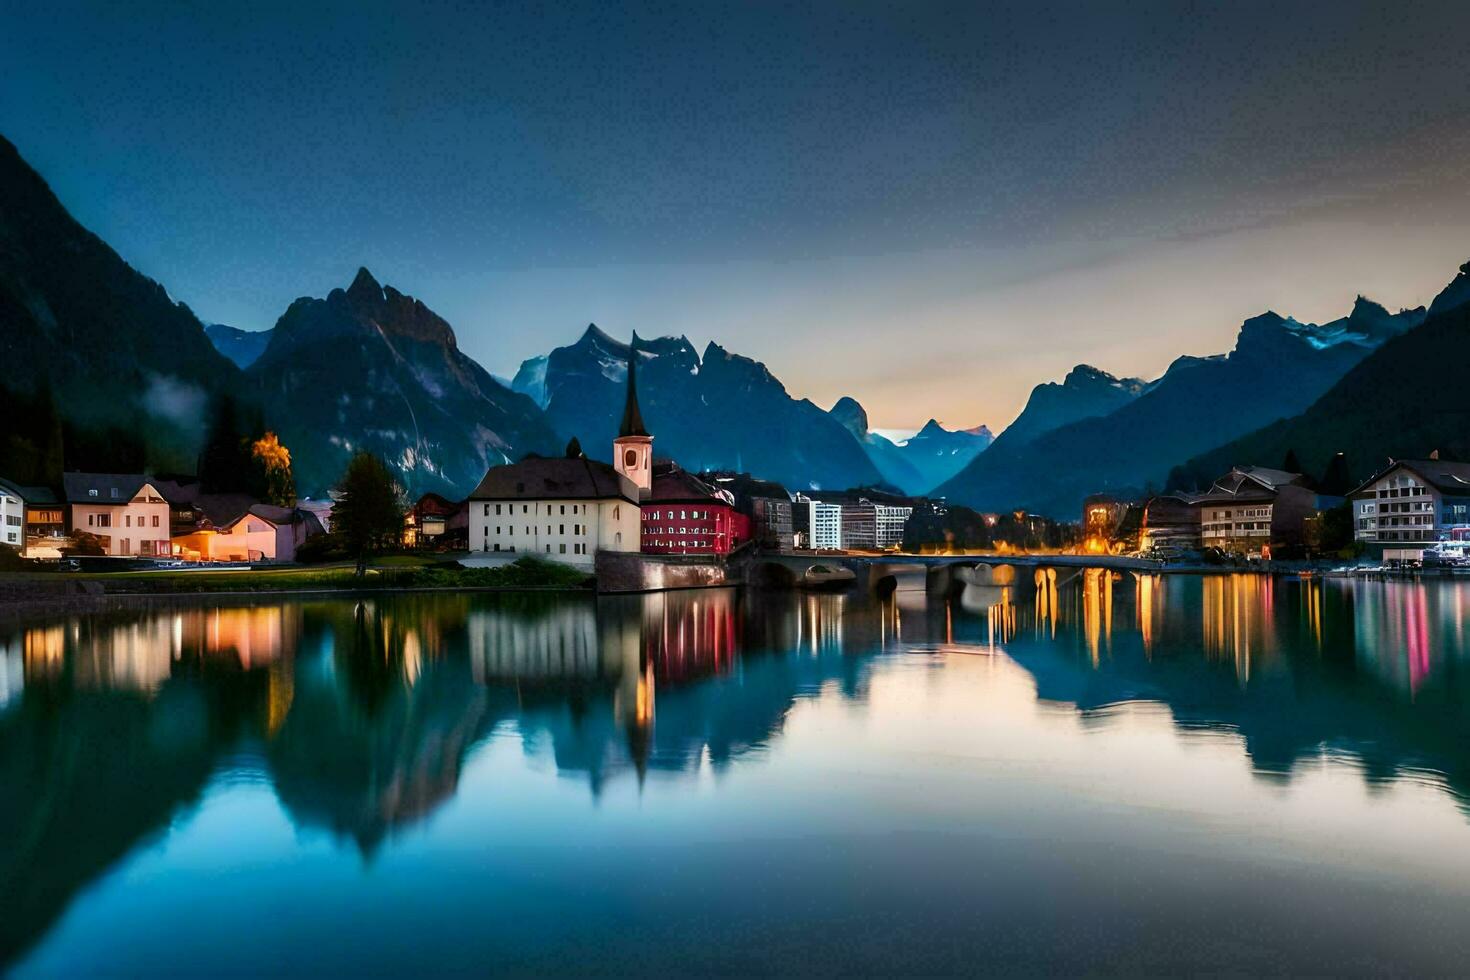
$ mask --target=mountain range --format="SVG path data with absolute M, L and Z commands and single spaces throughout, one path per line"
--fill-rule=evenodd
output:
M 94 456 L 109 440 L 136 439 L 153 470 L 192 471 L 210 403 L 228 394 L 260 411 L 293 452 L 298 490 L 319 495 L 332 485 L 352 451 L 369 448 L 396 469 L 410 493 L 463 494 L 490 466 L 532 453 L 556 454 L 573 435 L 589 448 L 610 443 L 621 409 L 629 356 L 638 357 L 643 413 L 655 435 L 657 453 L 693 469 L 743 470 L 798 490 L 874 486 L 939 495 L 981 511 L 1025 509 L 1070 520 L 1088 492 L 1134 494 L 1152 485 L 1199 486 L 1236 462 L 1275 465 L 1292 449 L 1310 470 L 1345 450 L 1358 477 L 1395 455 L 1470 455 L 1465 399 L 1454 381 L 1435 380 L 1470 350 L 1470 262 L 1426 308 L 1393 312 L 1361 295 L 1346 315 L 1320 326 L 1267 312 L 1244 321 L 1229 354 L 1178 357 L 1158 379 L 1118 378 L 1087 364 L 1034 389 L 1022 414 L 992 442 L 987 428 L 948 430 L 934 421 L 899 443 L 873 431 L 859 401 L 844 397 L 828 411 L 790 393 L 765 365 L 712 342 L 699 352 L 684 336 L 618 341 L 591 325 L 576 342 L 527 360 L 507 386 L 459 350 L 453 329 L 423 302 L 380 283 L 364 268 L 348 287 L 294 301 L 271 330 L 251 332 L 201 320 L 74 219 L 11 144 L 0 137 L 0 390 L 55 399 L 74 438 Z M 0 468 L 10 449 L 0 437 Z
M 792 489 L 842 488 L 883 483 L 883 476 L 853 435 L 837 420 L 808 400 L 793 397 L 765 365 L 710 342 L 701 354 L 685 337 L 640 338 L 635 333 L 628 344 L 615 339 L 591 324 L 576 342 L 524 363 L 512 383 L 518 392 L 543 405 L 548 420 L 562 438 L 576 437 L 586 447 L 609 445 L 614 436 L 625 394 L 628 358 L 637 352 L 639 396 L 644 419 L 655 438 L 655 455 L 676 459 L 689 470 L 738 470 L 783 483 Z
M 1082 418 L 1045 431 L 1043 423 L 1022 425 L 1018 439 L 1007 429 L 989 449 L 936 491 L 954 502 L 985 511 L 1022 508 L 1057 518 L 1077 515 L 1084 497 L 1097 491 L 1130 496 L 1164 486 L 1173 467 L 1207 447 L 1220 445 L 1278 419 L 1302 413 L 1370 352 L 1421 323 L 1427 313 L 1422 307 L 1393 314 L 1375 302 L 1359 297 L 1348 315 L 1324 325 L 1304 324 L 1269 311 L 1242 323 L 1234 349 L 1228 355 L 1178 358 L 1158 381 L 1143 386 L 1130 379 L 1116 386 L 1088 370 L 1080 380 L 1095 391 L 1117 388 L 1113 396 L 1124 403 L 1106 414 Z M 1042 402 L 1049 408 L 1058 400 L 1051 395 Z
M 1277 421 L 1187 461 L 1170 475 L 1170 485 L 1181 490 L 1200 487 L 1238 460 L 1255 460 L 1273 466 L 1293 451 L 1309 475 L 1321 475 L 1336 452 L 1345 453 L 1352 478 L 1363 481 L 1393 458 L 1427 458 L 1437 451 L 1443 459 L 1470 460 L 1470 398 L 1453 378 L 1453 365 L 1470 361 L 1470 263 L 1465 263 L 1454 280 L 1435 298 L 1422 325 L 1388 340 L 1370 356 L 1356 365 L 1300 415 Z
M 304 298 L 294 301 L 274 326 L 265 349 L 244 373 L 248 389 L 266 409 L 267 419 L 294 454 L 297 486 L 323 491 L 341 473 L 353 452 L 366 449 L 388 462 L 415 493 L 431 490 L 461 495 L 478 482 L 488 467 L 519 459 L 527 453 L 555 454 L 563 445 L 534 401 L 503 386 L 459 349 L 451 326 L 417 299 L 382 285 L 363 267 L 346 289 L 334 289 L 324 299 Z
M 898 443 L 870 429 L 866 411 L 856 399 L 844 396 L 829 410 L 829 414 L 838 421 L 858 440 L 886 483 L 908 494 L 922 495 L 956 474 L 977 455 L 989 446 L 994 437 L 988 428 L 982 425 L 972 429 L 946 430 L 933 418 L 914 436 Z

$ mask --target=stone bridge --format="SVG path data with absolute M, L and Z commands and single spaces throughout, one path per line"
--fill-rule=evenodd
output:
M 1008 588 L 1014 596 L 1031 594 L 1043 581 L 1052 586 L 1061 585 L 1079 576 L 1084 569 L 1101 568 L 1117 571 L 1158 572 L 1159 562 L 1113 556 L 1067 555 L 1009 555 L 803 554 L 747 553 L 732 561 L 732 570 L 750 586 L 787 589 L 799 584 L 807 570 L 815 566 L 848 568 L 855 574 L 854 589 L 871 594 L 885 595 L 898 587 L 899 577 L 923 575 L 927 593 L 950 596 L 966 586 Z

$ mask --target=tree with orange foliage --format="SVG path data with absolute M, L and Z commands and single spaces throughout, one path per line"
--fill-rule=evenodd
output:
M 251 457 L 262 499 L 268 503 L 285 507 L 294 506 L 296 497 L 290 452 L 279 440 L 274 432 L 269 431 L 251 444 Z

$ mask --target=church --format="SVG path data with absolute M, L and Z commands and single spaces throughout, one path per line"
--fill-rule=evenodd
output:
M 491 468 L 468 498 L 469 546 L 472 551 L 525 555 L 590 566 L 599 551 L 638 552 L 641 547 L 641 502 L 649 496 L 653 483 L 652 437 L 647 431 L 638 405 L 636 383 L 636 352 L 629 351 L 627 396 L 618 435 L 613 441 L 613 464 L 588 459 L 574 438 L 562 458 L 529 457 L 519 462 Z

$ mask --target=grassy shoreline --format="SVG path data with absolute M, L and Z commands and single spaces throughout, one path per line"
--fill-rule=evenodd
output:
M 0 598 L 11 600 L 53 600 L 82 596 L 215 595 L 368 593 L 386 591 L 560 591 L 589 589 L 593 578 L 586 572 L 563 565 L 527 557 L 501 566 L 465 568 L 456 563 L 393 557 L 374 563 L 360 578 L 351 564 L 254 569 L 50 573 L 17 573 L 0 576 Z

